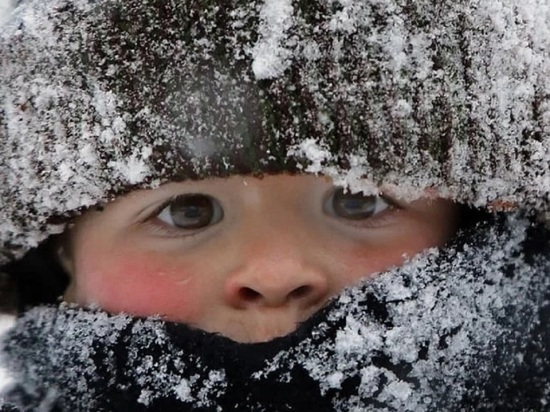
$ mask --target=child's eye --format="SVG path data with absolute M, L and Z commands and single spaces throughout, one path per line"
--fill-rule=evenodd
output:
M 349 220 L 363 220 L 368 219 L 378 214 L 391 207 L 391 206 L 383 197 L 374 195 L 364 195 L 361 193 L 344 192 L 344 188 L 337 188 L 332 194 L 325 205 L 325 210 L 328 214 Z
M 223 210 L 219 202 L 215 199 L 209 196 L 200 194 L 187 194 L 175 197 L 167 204 L 156 217 L 165 224 L 181 229 L 194 230 L 203 228 L 217 223 L 223 219 Z

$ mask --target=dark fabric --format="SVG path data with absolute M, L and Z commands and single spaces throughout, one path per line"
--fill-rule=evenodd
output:
M 6 305 L 7 310 L 22 312 L 31 307 L 42 304 L 52 304 L 57 303 L 68 285 L 69 279 L 58 258 L 55 248 L 58 241 L 52 238 L 26 254 L 22 259 L 5 265 L 2 269 L 6 276 L 6 281 L 11 283 L 3 290 L 0 286 L 0 296 L 12 297 L 10 300 L 6 299 L 2 302 Z M 11 287 L 11 295 L 6 291 Z M 0 313 L 2 308 L 0 303 Z
M 524 219 L 509 217 L 502 220 L 473 228 L 444 250 L 425 253 L 405 265 L 345 291 L 291 335 L 262 344 L 239 344 L 223 337 L 152 318 L 144 319 L 67 306 L 35 308 L 19 319 L 3 346 L 3 358 L 15 373 L 17 384 L 6 396 L 6 400 L 25 410 L 68 411 L 166 411 L 170 410 L 225 411 L 323 411 L 376 410 L 399 411 L 546 411 L 549 402 L 550 376 L 550 242 L 549 232 Z
M 20 410 L 16 407 L 12 405 L 8 404 L 4 404 L 0 403 L 0 412 L 19 412 Z

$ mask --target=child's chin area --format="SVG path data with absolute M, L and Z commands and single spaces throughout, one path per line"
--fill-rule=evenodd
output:
M 443 199 L 421 199 L 407 204 L 387 197 L 347 193 L 333 186 L 327 178 L 279 175 L 260 179 L 237 177 L 168 184 L 158 189 L 133 192 L 108 205 L 101 211 L 91 210 L 78 219 L 68 235 L 67 254 L 61 258 L 72 279 L 64 299 L 84 306 L 93 305 L 114 313 L 124 312 L 138 316 L 158 315 L 167 320 L 183 323 L 242 342 L 262 342 L 291 333 L 344 288 L 372 275 L 401 264 L 406 256 L 412 256 L 426 248 L 443 245 L 457 229 L 457 206 Z

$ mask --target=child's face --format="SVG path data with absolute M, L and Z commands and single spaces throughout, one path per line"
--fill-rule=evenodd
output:
M 291 332 L 343 288 L 375 273 L 403 263 L 404 258 L 429 247 L 441 245 L 455 232 L 457 208 L 450 202 L 440 199 L 421 199 L 411 203 L 400 203 L 378 197 L 353 195 L 333 186 L 327 178 L 278 175 L 261 179 L 237 177 L 168 184 L 155 190 L 140 190 L 125 196 L 106 206 L 103 211 L 91 210 L 78 219 L 69 236 L 69 249 L 63 260 L 73 278 L 64 298 L 82 305 L 94 304 L 112 312 L 125 312 L 141 316 L 158 315 L 245 342 L 264 341 Z

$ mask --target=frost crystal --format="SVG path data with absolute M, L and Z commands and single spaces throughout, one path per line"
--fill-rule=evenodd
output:
M 259 30 L 259 41 L 254 45 L 253 52 L 252 70 L 257 80 L 263 80 L 277 77 L 283 74 L 286 69 L 291 65 L 291 50 L 285 47 L 285 42 L 288 42 L 287 33 L 292 24 L 292 18 L 293 8 L 291 0 L 266 0 L 260 11 L 260 16 L 261 22 Z

